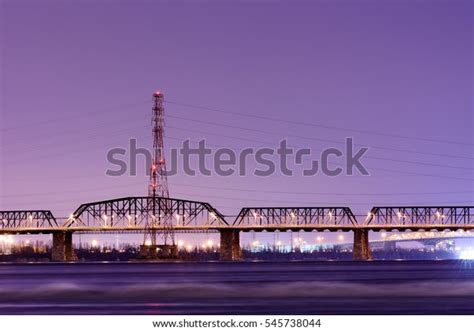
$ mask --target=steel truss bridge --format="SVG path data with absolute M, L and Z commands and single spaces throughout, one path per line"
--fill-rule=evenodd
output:
M 86 203 L 81 205 L 68 218 L 58 219 L 48 210 L 34 210 L 0 211 L 0 234 L 53 234 L 53 256 L 57 260 L 68 260 L 72 258 L 72 233 L 123 232 L 143 232 L 148 220 L 153 219 L 156 231 L 162 229 L 160 219 L 165 216 L 173 218 L 172 228 L 178 232 L 219 232 L 221 236 L 221 255 L 224 259 L 235 260 L 241 257 L 239 238 L 239 233 L 250 231 L 260 232 L 291 231 L 354 231 L 354 259 L 371 259 L 368 237 L 368 231 L 453 231 L 474 229 L 474 206 L 403 206 L 373 207 L 364 220 L 358 220 L 349 207 L 244 207 L 233 221 L 227 221 L 226 217 L 208 203 L 204 202 L 167 198 L 133 197 L 116 199 Z M 159 207 L 154 215 L 150 212 L 152 203 Z

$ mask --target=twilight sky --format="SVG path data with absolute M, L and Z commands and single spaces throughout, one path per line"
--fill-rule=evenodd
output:
M 470 205 L 474 203 L 473 27 L 474 3 L 469 1 L 253 1 L 23 1 L 0 0 L 0 210 L 27 209 L 52 209 L 57 216 L 68 216 L 80 203 L 126 196 L 147 195 L 147 179 L 142 168 L 139 176 L 106 177 L 106 151 L 113 147 L 127 147 L 130 137 L 137 137 L 140 146 L 151 147 L 151 95 L 157 88 L 164 92 L 167 121 L 165 144 L 167 148 L 176 147 L 186 138 L 196 141 L 205 138 L 210 145 L 239 150 L 246 147 L 275 147 L 285 136 L 292 146 L 312 148 L 316 158 L 322 148 L 342 147 L 345 137 L 353 137 L 356 144 L 370 148 L 364 161 L 371 175 L 328 177 L 320 174 L 313 177 L 275 175 L 268 177 L 173 176 L 169 180 L 171 196 L 209 202 L 226 215 L 236 215 L 242 206 L 301 206 L 348 205 L 358 214 L 366 214 L 372 205 L 393 204 Z M 210 111 L 198 107 L 208 107 L 220 111 Z

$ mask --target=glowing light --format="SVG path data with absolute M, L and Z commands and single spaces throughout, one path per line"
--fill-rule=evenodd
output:
M 387 237 L 387 233 L 386 232 L 382 232 L 381 235 L 382 238 L 386 238 Z
M 317 242 L 321 242 L 325 239 L 323 237 L 319 236 L 316 238 Z
M 74 215 L 72 212 L 69 216 L 70 219 L 74 219 Z
M 28 241 L 27 239 L 25 243 L 27 244 L 25 245 L 27 245 L 31 244 L 30 243 L 29 239 Z
M 294 218 L 295 218 L 295 216 L 294 212 L 291 212 L 291 217 Z
M 146 240 L 145 242 L 145 246 L 151 246 L 152 242 L 151 244 L 151 240 Z
M 460 259 L 467 260 L 474 260 L 474 250 L 472 249 L 468 249 L 460 252 L 459 257 Z
M 330 210 L 328 214 L 329 214 L 329 217 L 332 217 L 332 212 Z
M 344 240 L 344 236 L 343 235 L 339 235 L 338 238 L 339 241 L 343 241 Z
M 216 218 L 216 216 L 214 212 L 211 212 L 209 213 L 212 218 Z
M 178 240 L 177 244 L 178 244 L 179 247 L 183 247 L 184 246 L 184 242 L 182 240 Z
M 97 247 L 98 245 L 98 241 L 94 239 L 94 240 L 91 241 L 91 246 L 93 247 Z
M 186 248 L 187 251 L 191 251 L 192 250 L 192 246 L 191 245 L 187 245 Z
M 281 246 L 282 244 L 282 242 L 281 241 L 277 241 L 276 244 L 277 246 Z
M 208 245 L 206 246 L 212 247 L 213 245 L 213 241 L 209 239 L 210 240 L 207 240 L 206 244 Z

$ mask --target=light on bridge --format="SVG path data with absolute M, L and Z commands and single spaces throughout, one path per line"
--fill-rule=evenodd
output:
M 91 246 L 95 248 L 96 247 L 98 247 L 98 241 L 94 239 L 94 240 L 91 241 Z
M 343 235 L 339 235 L 338 238 L 339 241 L 343 241 L 344 240 L 344 236 Z

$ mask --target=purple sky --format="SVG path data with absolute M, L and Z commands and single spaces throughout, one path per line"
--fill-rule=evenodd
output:
M 165 100 L 223 110 L 214 112 L 167 103 L 166 148 L 178 146 L 183 139 L 207 139 L 208 143 L 238 149 L 258 146 L 273 147 L 286 136 L 293 146 L 313 148 L 317 155 L 320 149 L 342 145 L 314 140 L 325 139 L 342 143 L 345 137 L 354 137 L 356 144 L 372 147 L 364 160 L 371 176 L 308 177 L 275 175 L 267 178 L 202 176 L 188 177 L 182 175 L 169 178 L 171 196 L 209 202 L 226 215 L 235 215 L 244 206 L 297 206 L 348 205 L 358 214 L 366 214 L 372 205 L 391 204 L 472 205 L 474 201 L 473 34 L 473 1 L 367 1 L 271 2 L 165 1 L 79 1 L 2 1 L 0 5 L 1 68 L 0 157 L 0 209 L 52 209 L 57 216 L 67 216 L 82 202 L 147 194 L 147 177 L 107 177 L 105 156 L 108 149 L 117 146 L 127 147 L 129 137 L 137 137 L 141 146 L 151 147 L 149 120 L 151 112 L 151 95 L 157 88 L 164 92 Z M 282 121 L 262 120 L 258 116 L 271 117 Z

